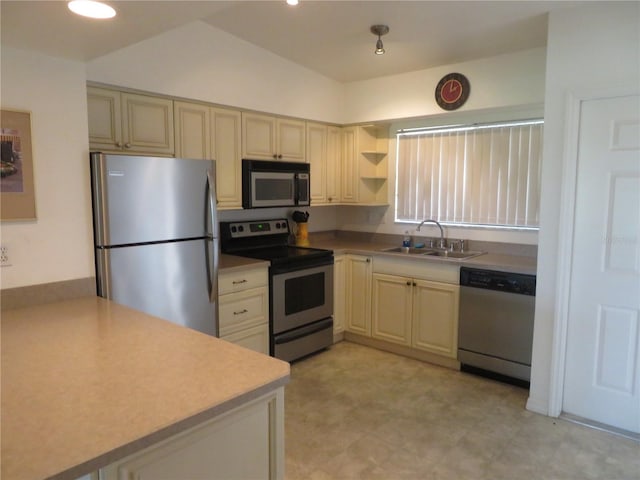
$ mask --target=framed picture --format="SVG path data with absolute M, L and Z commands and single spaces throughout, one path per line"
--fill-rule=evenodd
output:
M 0 173 L 0 220 L 4 221 L 36 219 L 36 214 L 31 133 L 31 116 L 30 112 L 1 109 L 0 114 L 1 168 Z

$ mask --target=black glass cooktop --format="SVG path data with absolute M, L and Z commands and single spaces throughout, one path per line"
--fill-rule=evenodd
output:
M 330 250 L 282 245 L 284 246 L 275 246 L 251 249 L 237 252 L 234 254 L 242 256 L 269 261 L 273 264 L 285 263 L 327 257 L 331 257 L 333 252 Z

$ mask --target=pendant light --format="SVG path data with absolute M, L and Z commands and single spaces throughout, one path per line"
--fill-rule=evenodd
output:
M 373 25 L 370 29 L 373 34 L 378 36 L 378 41 L 377 39 L 375 53 L 377 55 L 381 55 L 385 53 L 384 46 L 381 37 L 389 32 L 389 27 L 386 25 Z

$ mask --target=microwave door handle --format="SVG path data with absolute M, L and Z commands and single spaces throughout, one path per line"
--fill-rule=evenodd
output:
M 300 190 L 299 183 L 299 176 L 296 172 L 294 175 L 294 205 L 299 205 Z

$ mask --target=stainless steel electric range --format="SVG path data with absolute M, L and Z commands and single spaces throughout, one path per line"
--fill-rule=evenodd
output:
M 288 244 L 290 236 L 289 223 L 287 219 L 257 221 L 229 222 L 220 222 L 221 249 L 224 253 L 269 261 L 270 319 L 270 355 L 286 361 L 293 361 L 330 346 L 333 342 L 333 252 L 329 250 L 292 246 Z

